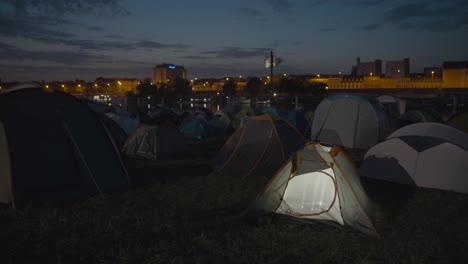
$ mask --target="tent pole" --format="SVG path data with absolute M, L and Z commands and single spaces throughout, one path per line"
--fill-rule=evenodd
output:
M 63 125 L 68 135 L 72 142 L 80 157 L 80 158 L 84 164 L 88 173 L 93 181 L 100 195 L 102 196 L 102 193 L 93 175 L 78 146 L 66 123 L 67 122 L 63 121 Z

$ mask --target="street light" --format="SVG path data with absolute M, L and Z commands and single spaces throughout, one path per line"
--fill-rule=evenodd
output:
M 435 73 L 433 69 L 431 72 L 431 79 L 433 82 L 434 73 Z

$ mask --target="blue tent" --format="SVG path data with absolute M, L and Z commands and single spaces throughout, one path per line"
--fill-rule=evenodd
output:
M 295 127 L 304 135 L 307 129 L 311 127 L 308 124 L 306 117 L 305 119 L 304 111 L 297 109 L 291 110 L 286 112 L 276 107 L 268 107 L 263 109 L 262 108 L 262 112 L 267 115 L 277 116 L 281 117 L 285 119 Z

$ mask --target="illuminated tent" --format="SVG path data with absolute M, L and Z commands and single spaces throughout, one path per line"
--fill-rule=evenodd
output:
M 374 179 L 415 186 L 468 193 L 468 135 L 461 131 L 446 125 L 438 123 L 416 123 L 399 129 L 387 137 L 387 139 L 371 148 L 367 152 L 361 165 L 360 170 L 362 176 Z
M 289 157 L 289 155 L 293 153 L 304 145 L 305 140 L 300 132 L 284 119 L 276 116 L 261 115 L 254 117 L 241 127 L 229 138 L 220 151 L 218 155 L 213 161 L 213 170 L 216 174 L 239 177 L 244 177 L 250 175 L 264 175 L 268 178 L 272 176 L 276 171 Z
M 355 149 L 367 149 L 383 139 L 391 132 L 391 126 L 388 117 L 382 105 L 375 99 L 371 97 L 361 95 L 345 94 L 340 94 L 328 97 L 322 100 L 317 107 L 314 113 L 314 118 L 311 131 L 311 139 L 314 141 L 326 142 L 348 148 Z
M 335 223 L 348 226 L 368 234 L 377 235 L 374 224 L 372 206 L 362 185 L 354 163 L 349 159 L 342 149 L 336 146 L 329 146 L 318 143 L 309 142 L 305 147 L 297 151 L 275 174 L 262 192 L 252 204 L 249 209 L 250 213 L 259 214 L 275 213 L 288 216 L 307 221 L 323 221 L 327 223 Z
M 11 89 L 0 95 L 0 202 L 15 204 L 44 200 L 86 196 L 122 188 L 129 183 L 129 178 L 120 157 L 117 147 L 108 130 L 102 123 L 95 112 L 90 109 L 85 103 L 70 95 L 59 91 L 44 89 L 35 84 L 24 84 Z

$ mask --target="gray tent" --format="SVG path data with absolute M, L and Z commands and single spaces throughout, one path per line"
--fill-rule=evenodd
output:
M 447 125 L 458 129 L 465 132 L 466 133 L 468 133 L 468 112 L 460 112 L 450 117 L 447 122 Z
M 385 138 L 391 132 L 391 124 L 387 115 L 382 105 L 375 99 L 369 96 L 349 94 L 338 94 L 323 99 L 317 107 L 314 113 L 314 117 L 311 132 L 311 140 L 316 141 L 325 142 L 353 149 L 366 149 L 374 145 Z
M 26 84 L 12 89 L 0 95 L 0 202 L 16 204 L 25 202 L 74 197 L 83 197 L 89 195 L 122 188 L 129 183 L 129 178 L 120 157 L 117 147 L 108 130 L 102 123 L 95 112 L 90 109 L 85 103 L 70 95 L 57 91 L 42 88 L 35 84 Z
M 222 175 L 236 176 L 241 177 L 253 174 L 258 175 L 262 175 L 270 178 L 289 157 L 289 155 L 295 152 L 305 144 L 305 140 L 300 132 L 288 122 L 284 119 L 276 116 L 262 115 L 254 117 L 236 131 L 228 140 L 222 148 L 220 152 L 213 162 L 213 169 L 215 173 Z
M 185 152 L 189 149 L 189 147 L 183 134 L 175 127 L 168 125 L 150 126 L 146 125 L 142 125 L 132 134 L 126 142 L 123 148 L 123 152 L 128 155 L 140 156 L 149 159 L 155 160 L 159 159 L 172 158 Z
M 467 175 L 468 167 L 468 135 L 461 131 L 446 125 L 438 123 L 428 123 L 418 123 L 406 126 L 397 130 L 388 136 L 386 140 L 374 146 L 368 150 L 361 165 L 360 170 L 362 176 L 380 180 L 415 186 L 440 189 L 468 193 L 468 179 Z
M 255 201 L 249 209 L 251 212 L 262 213 L 275 213 L 294 217 L 303 220 L 331 222 L 349 226 L 368 234 L 377 235 L 374 223 L 372 206 L 362 186 L 355 165 L 338 146 L 328 146 L 317 143 L 310 142 L 303 148 L 297 151 L 283 166 L 268 183 L 263 192 Z

